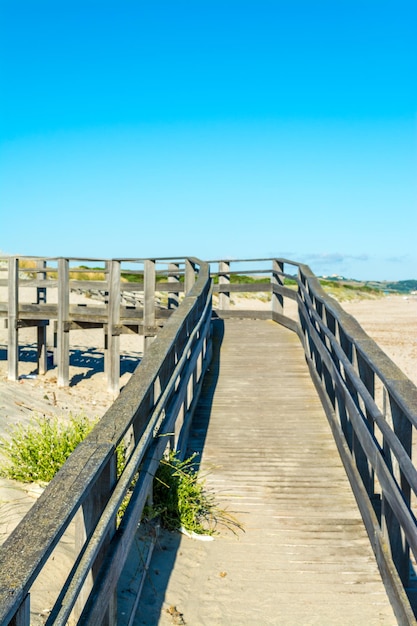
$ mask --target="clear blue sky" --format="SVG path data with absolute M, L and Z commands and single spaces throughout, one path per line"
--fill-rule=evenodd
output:
M 282 256 L 309 263 L 317 274 L 337 274 L 364 279 L 417 279 L 417 3 L 413 0 L 151 0 L 53 0 L 1 0 L 0 9 L 0 251 L 7 254 L 109 258 L 194 255 L 205 259 Z

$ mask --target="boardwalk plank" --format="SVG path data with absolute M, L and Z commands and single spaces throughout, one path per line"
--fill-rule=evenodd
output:
M 142 608 L 134 624 L 163 626 L 174 623 L 166 608 L 174 606 L 183 614 L 185 623 L 194 626 L 296 625 L 345 626 L 393 625 L 397 623 L 388 600 L 366 533 L 322 408 L 309 375 L 300 344 L 295 334 L 270 322 L 245 320 L 226 320 L 218 359 L 213 361 L 194 420 L 189 447 L 200 452 L 202 472 L 208 472 L 207 484 L 216 491 L 223 506 L 236 513 L 246 531 L 236 536 L 226 531 L 213 541 L 205 543 L 165 533 L 156 549 L 143 596 Z

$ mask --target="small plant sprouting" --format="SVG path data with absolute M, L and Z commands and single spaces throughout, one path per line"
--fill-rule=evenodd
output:
M 181 462 L 176 453 L 171 452 L 168 457 L 161 460 L 159 467 L 155 476 L 153 494 L 153 508 L 145 508 L 144 517 L 159 517 L 163 526 L 169 530 L 178 530 L 182 528 L 191 533 L 198 535 L 212 535 L 217 534 L 217 527 L 222 525 L 233 531 L 243 530 L 241 524 L 228 511 L 221 509 L 216 500 L 215 494 L 206 488 L 205 480 L 197 473 L 194 462 L 196 453 Z

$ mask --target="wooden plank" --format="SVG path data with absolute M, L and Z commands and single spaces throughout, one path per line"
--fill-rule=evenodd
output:
M 68 259 L 60 258 L 58 264 L 59 271 L 58 294 L 58 309 L 57 332 L 58 377 L 57 378 L 58 386 L 69 386 L 69 328 L 66 326 L 69 321 L 69 263 Z
M 195 281 L 195 265 L 192 259 L 185 259 L 185 270 L 184 287 L 184 291 L 186 295 L 193 288 Z
M 19 263 L 17 257 L 10 257 L 8 264 L 8 379 L 15 382 L 18 378 L 18 327 L 17 323 L 18 317 L 19 277 L 18 273 Z
M 76 528 L 75 547 L 76 553 L 80 553 L 86 541 L 90 536 L 94 530 L 108 501 L 116 482 L 116 456 L 114 453 L 91 489 L 76 517 Z M 94 582 L 98 575 L 107 550 L 115 531 L 115 525 L 108 534 L 101 547 L 92 567 L 91 575 L 85 583 L 74 607 L 74 614 L 77 622 L 82 613 L 85 604 L 93 588 Z M 101 626 L 112 625 L 116 622 L 110 619 L 109 610 L 105 611 L 106 616 Z M 107 601 L 110 605 L 110 611 L 114 612 L 116 604 L 115 598 L 113 592 L 111 603 L 108 595 Z
M 265 310 L 255 310 L 249 309 L 247 310 L 238 308 L 222 309 L 218 308 L 215 312 L 215 316 L 222 319 L 232 318 L 243 319 L 262 319 L 266 320 L 272 318 L 272 314 L 271 311 Z
M 18 611 L 11 622 L 11 626 L 30 626 L 31 621 L 30 618 L 30 596 L 28 593 L 25 598 Z
M 222 294 L 227 293 L 255 293 L 262 292 L 269 293 L 273 290 L 270 283 L 250 283 L 246 284 L 242 283 L 227 283 L 222 280 L 226 276 L 220 276 L 219 281 L 223 281 L 213 285 L 213 292 Z
M 153 329 L 155 325 L 155 280 L 156 276 L 155 271 L 155 261 L 147 259 L 144 264 L 144 311 L 144 318 L 145 337 L 144 348 L 146 352 L 153 340 Z M 149 335 L 145 333 L 148 328 L 150 332 Z
M 223 311 L 230 309 L 230 263 L 222 260 L 219 264 L 219 288 L 220 292 L 219 301 L 219 309 Z M 227 291 L 223 291 L 226 287 Z
M 272 267 L 271 285 L 272 291 L 272 312 L 279 315 L 283 315 L 284 311 L 284 300 L 283 295 L 277 292 L 276 287 L 283 286 L 283 281 L 282 274 L 284 270 L 284 264 L 276 260 L 273 260 Z
M 170 274 L 168 278 L 169 287 L 168 298 L 168 309 L 174 309 L 178 308 L 179 302 L 179 295 L 180 291 L 179 286 L 180 286 L 179 277 L 179 263 L 170 263 L 169 266 Z M 160 285 L 157 286 L 160 288 Z M 173 274 L 171 273 L 176 272 Z
M 121 296 L 120 289 L 120 283 L 121 265 L 120 261 L 110 261 L 109 276 L 109 291 L 108 314 L 108 321 L 106 337 L 106 342 L 107 354 L 105 362 L 107 377 L 107 383 L 108 391 L 112 394 L 114 398 L 119 394 L 120 364 L 120 333 L 116 332 L 116 328 L 120 323 L 120 300 Z
M 187 623 L 215 623 L 219 625 L 259 623 L 308 624 L 313 617 L 320 624 L 337 624 L 342 616 L 345 624 L 368 624 L 391 625 L 396 621 L 379 574 L 369 541 L 321 404 L 310 377 L 302 348 L 296 335 L 270 322 L 232 319 L 214 322 L 216 337 L 213 360 L 207 375 L 191 431 L 189 452 L 196 450 L 201 456 L 201 467 L 208 488 L 214 490 L 222 508 L 232 511 L 243 524 L 245 532 L 236 536 L 226 532 L 213 542 L 195 542 L 183 539 L 175 555 L 175 562 L 162 602 L 174 605 L 181 597 L 181 610 Z

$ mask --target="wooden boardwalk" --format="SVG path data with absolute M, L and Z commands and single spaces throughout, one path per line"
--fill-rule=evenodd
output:
M 214 357 L 195 416 L 189 449 L 201 450 L 201 469 L 209 472 L 207 482 L 219 495 L 222 505 L 235 512 L 245 531 L 236 536 L 227 531 L 210 543 L 164 534 L 156 548 L 142 595 L 142 607 L 135 619 L 135 625 L 184 623 L 190 626 L 262 626 L 271 624 L 287 626 L 315 624 L 321 626 L 350 625 L 354 626 L 393 625 L 397 623 L 388 599 L 359 513 L 322 407 L 310 377 L 299 340 L 294 333 L 272 322 L 244 320 L 215 321 L 215 344 Z M 172 615 L 173 607 L 184 617 Z

